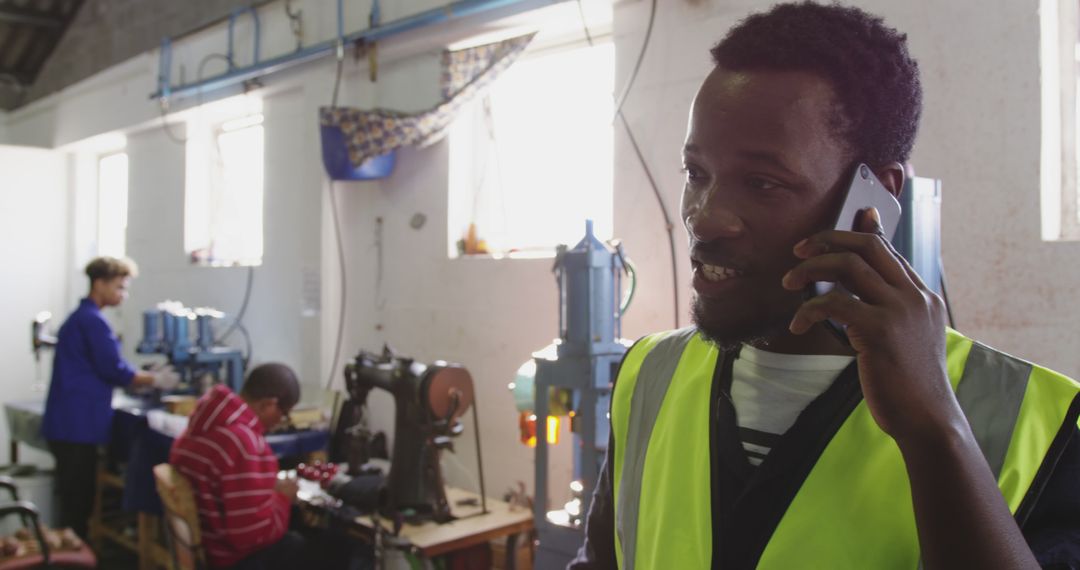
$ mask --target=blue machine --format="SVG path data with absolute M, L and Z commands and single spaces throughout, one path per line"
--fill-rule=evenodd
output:
M 899 225 L 893 240 L 894 246 L 909 262 L 930 289 L 941 295 L 942 291 L 941 242 L 940 230 L 941 214 L 941 181 L 929 178 L 910 177 L 906 180 L 904 189 L 900 197 L 902 213 Z
M 207 390 L 212 382 L 224 382 L 235 392 L 239 392 L 243 382 L 244 360 L 240 350 L 216 345 L 213 330 L 213 322 L 222 318 L 225 314 L 212 309 L 190 309 L 177 302 L 163 302 L 154 309 L 143 311 L 143 338 L 136 349 L 139 354 L 163 354 L 180 374 L 189 391 L 201 393 Z M 196 339 L 192 342 L 191 327 L 196 329 Z
M 583 540 L 584 522 L 607 448 L 610 428 L 607 415 L 614 376 L 627 347 L 620 341 L 622 308 L 618 302 L 622 286 L 622 273 L 630 268 L 619 244 L 608 245 L 595 238 L 591 220 L 586 222 L 585 238 L 573 248 L 559 247 L 554 268 L 559 286 L 560 336 L 553 349 L 534 354 L 535 371 L 534 390 L 528 390 L 528 378 L 519 377 L 513 388 L 519 396 L 532 391 L 532 401 L 519 397 L 519 409 L 530 404 L 536 418 L 536 433 L 534 522 L 539 537 L 534 568 L 563 568 L 575 555 Z M 549 452 L 546 417 L 569 414 L 573 435 L 574 499 L 563 509 L 549 511 L 550 493 L 548 487 Z M 528 362 L 522 371 L 532 367 Z

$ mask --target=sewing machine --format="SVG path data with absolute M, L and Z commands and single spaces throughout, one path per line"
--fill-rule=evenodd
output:
M 398 356 L 385 347 L 381 355 L 362 351 L 344 370 L 349 399 L 343 406 L 332 440 L 331 459 L 348 463 L 348 475 L 358 478 L 365 472 L 364 467 L 372 457 L 371 446 L 373 437 L 366 424 L 365 409 L 368 396 L 374 388 L 385 390 L 393 396 L 396 407 L 393 453 L 388 477 L 385 482 L 381 509 L 387 516 L 402 517 L 410 522 L 431 520 L 442 523 L 452 520 L 440 464 L 440 455 L 443 450 L 453 450 L 453 439 L 464 432 L 460 418 L 472 407 L 475 429 L 476 413 L 472 378 L 467 370 L 459 365 L 438 361 L 430 365 L 421 364 L 410 358 Z M 481 498 L 485 493 L 478 431 L 476 435 Z M 481 511 L 487 512 L 485 502 Z
M 224 382 L 236 393 L 242 388 L 245 363 L 241 350 L 219 345 L 213 331 L 213 324 L 225 316 L 219 311 L 205 308 L 189 309 L 178 302 L 166 301 L 143 313 L 143 337 L 136 350 L 139 354 L 163 354 L 181 375 L 188 392 L 203 393 L 215 383 Z M 197 332 L 196 340 L 192 342 L 191 331 L 192 325 Z

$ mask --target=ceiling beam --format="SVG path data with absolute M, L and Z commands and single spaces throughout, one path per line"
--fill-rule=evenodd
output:
M 0 22 L 51 28 L 57 28 L 65 25 L 65 18 L 48 13 L 12 6 L 0 6 Z
M 0 68 L 0 84 L 9 83 L 13 80 L 25 87 L 30 85 L 31 81 L 31 77 L 26 73 L 24 71 L 12 69 Z

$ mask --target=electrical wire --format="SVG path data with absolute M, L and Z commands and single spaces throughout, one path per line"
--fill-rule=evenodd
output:
M 233 321 L 228 329 L 219 337 L 218 342 L 224 342 L 236 329 L 240 327 L 248 306 L 252 290 L 254 271 L 254 266 L 249 266 L 245 290 L 241 305 Z
M 624 257 L 623 260 L 623 264 L 630 278 L 630 283 L 629 288 L 620 306 L 619 311 L 620 316 L 624 315 L 630 306 L 634 298 L 637 286 L 637 277 L 636 268 L 632 262 Z
M 339 361 L 343 339 L 347 302 L 347 286 L 345 254 L 336 199 L 334 191 L 334 183 L 333 179 L 328 179 L 327 189 L 332 212 L 332 216 L 339 261 L 340 285 L 340 308 L 337 331 L 332 362 L 326 383 L 326 390 L 331 389 Z M 336 109 L 343 71 L 344 53 L 344 45 L 338 45 L 335 79 L 332 94 L 331 107 Z
M 300 51 L 303 46 L 303 16 L 302 9 L 293 11 L 292 4 L 292 0 L 286 0 L 284 6 L 285 12 L 290 24 L 290 28 L 296 40 L 296 51 Z
M 159 109 L 162 126 L 162 129 L 170 140 L 178 145 L 185 146 L 187 141 L 186 138 L 182 138 L 174 134 L 169 126 L 167 118 L 168 114 L 168 99 L 162 98 L 159 103 Z
M 159 110 L 163 129 L 169 139 L 173 142 L 180 145 L 186 145 L 187 141 L 186 137 L 182 138 L 174 134 L 168 124 L 167 120 L 169 104 L 168 99 L 163 97 L 159 102 Z M 230 71 L 234 66 L 233 60 L 225 54 L 217 53 L 209 53 L 200 62 L 196 72 L 196 84 L 202 81 L 206 63 L 218 59 L 223 60 Z M 195 107 L 202 106 L 202 91 L 198 89 Z
M 656 199 L 662 215 L 668 239 L 672 271 L 674 306 L 674 313 L 675 329 L 680 327 L 681 306 L 679 293 L 678 272 L 674 233 L 674 225 L 655 179 L 647 163 L 628 121 L 622 111 L 622 105 L 625 101 L 635 80 L 647 50 L 654 25 L 657 1 L 653 0 L 645 37 L 631 76 L 628 81 L 616 106 L 615 118 L 619 119 L 626 132 L 636 156 L 644 172 Z M 593 47 L 594 43 L 585 15 L 582 0 L 577 0 L 582 26 L 589 46 Z M 636 284 L 636 273 L 634 277 Z
M 620 112 L 619 117 L 626 131 L 632 147 L 643 169 L 655 196 L 663 218 L 668 239 L 673 283 L 675 329 L 680 328 L 680 317 L 681 309 L 678 279 L 678 272 L 674 233 L 674 226 L 657 184 L 626 118 L 624 114 Z
M 334 190 L 334 180 L 328 180 L 328 194 L 331 206 L 333 223 L 338 251 L 340 276 L 340 308 L 337 335 L 334 347 L 334 354 L 326 384 L 326 389 L 331 390 L 340 356 L 341 346 L 343 338 L 346 310 L 347 292 L 346 266 L 344 248 L 339 219 L 339 215 Z
M 616 101 L 615 112 L 612 120 L 620 114 L 623 106 L 633 86 L 643 62 L 652 35 L 657 9 L 658 0 L 652 0 L 651 5 L 649 19 L 647 25 L 644 39 L 639 53 L 631 74 L 620 96 Z M 584 18 L 584 11 L 581 4 L 582 0 L 578 0 L 579 10 Z M 587 28 L 587 24 L 583 18 L 582 24 Z
M 581 21 L 588 45 L 592 48 L 594 45 L 594 41 L 589 28 L 583 5 L 583 0 L 578 0 L 576 1 Z
M 243 365 L 245 370 L 247 369 L 252 357 L 253 351 L 253 344 L 248 330 L 242 325 L 237 325 L 237 329 L 240 331 L 245 340 L 246 348 L 246 353 L 243 359 Z
M 384 266 L 384 221 L 381 216 L 377 216 L 375 220 L 376 224 L 375 228 L 374 243 L 376 251 L 375 298 L 375 306 L 377 318 L 381 324 L 382 312 L 386 305 L 386 301 L 383 296 Z
M 343 71 L 344 53 L 344 46 L 340 45 L 338 47 L 335 78 L 332 96 L 331 107 L 336 109 L 337 105 L 339 92 Z

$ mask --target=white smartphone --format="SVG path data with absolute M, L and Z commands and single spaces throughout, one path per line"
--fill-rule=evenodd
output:
M 834 226 L 835 230 L 854 231 L 854 227 L 860 211 L 872 207 L 877 208 L 886 239 L 891 241 L 898 227 L 901 215 L 901 207 L 895 196 L 881 182 L 866 164 L 859 164 L 855 170 L 842 206 Z M 815 282 L 811 286 L 807 296 L 823 295 L 840 286 L 832 282 Z M 845 327 L 829 319 L 828 324 L 834 331 L 842 332 Z

